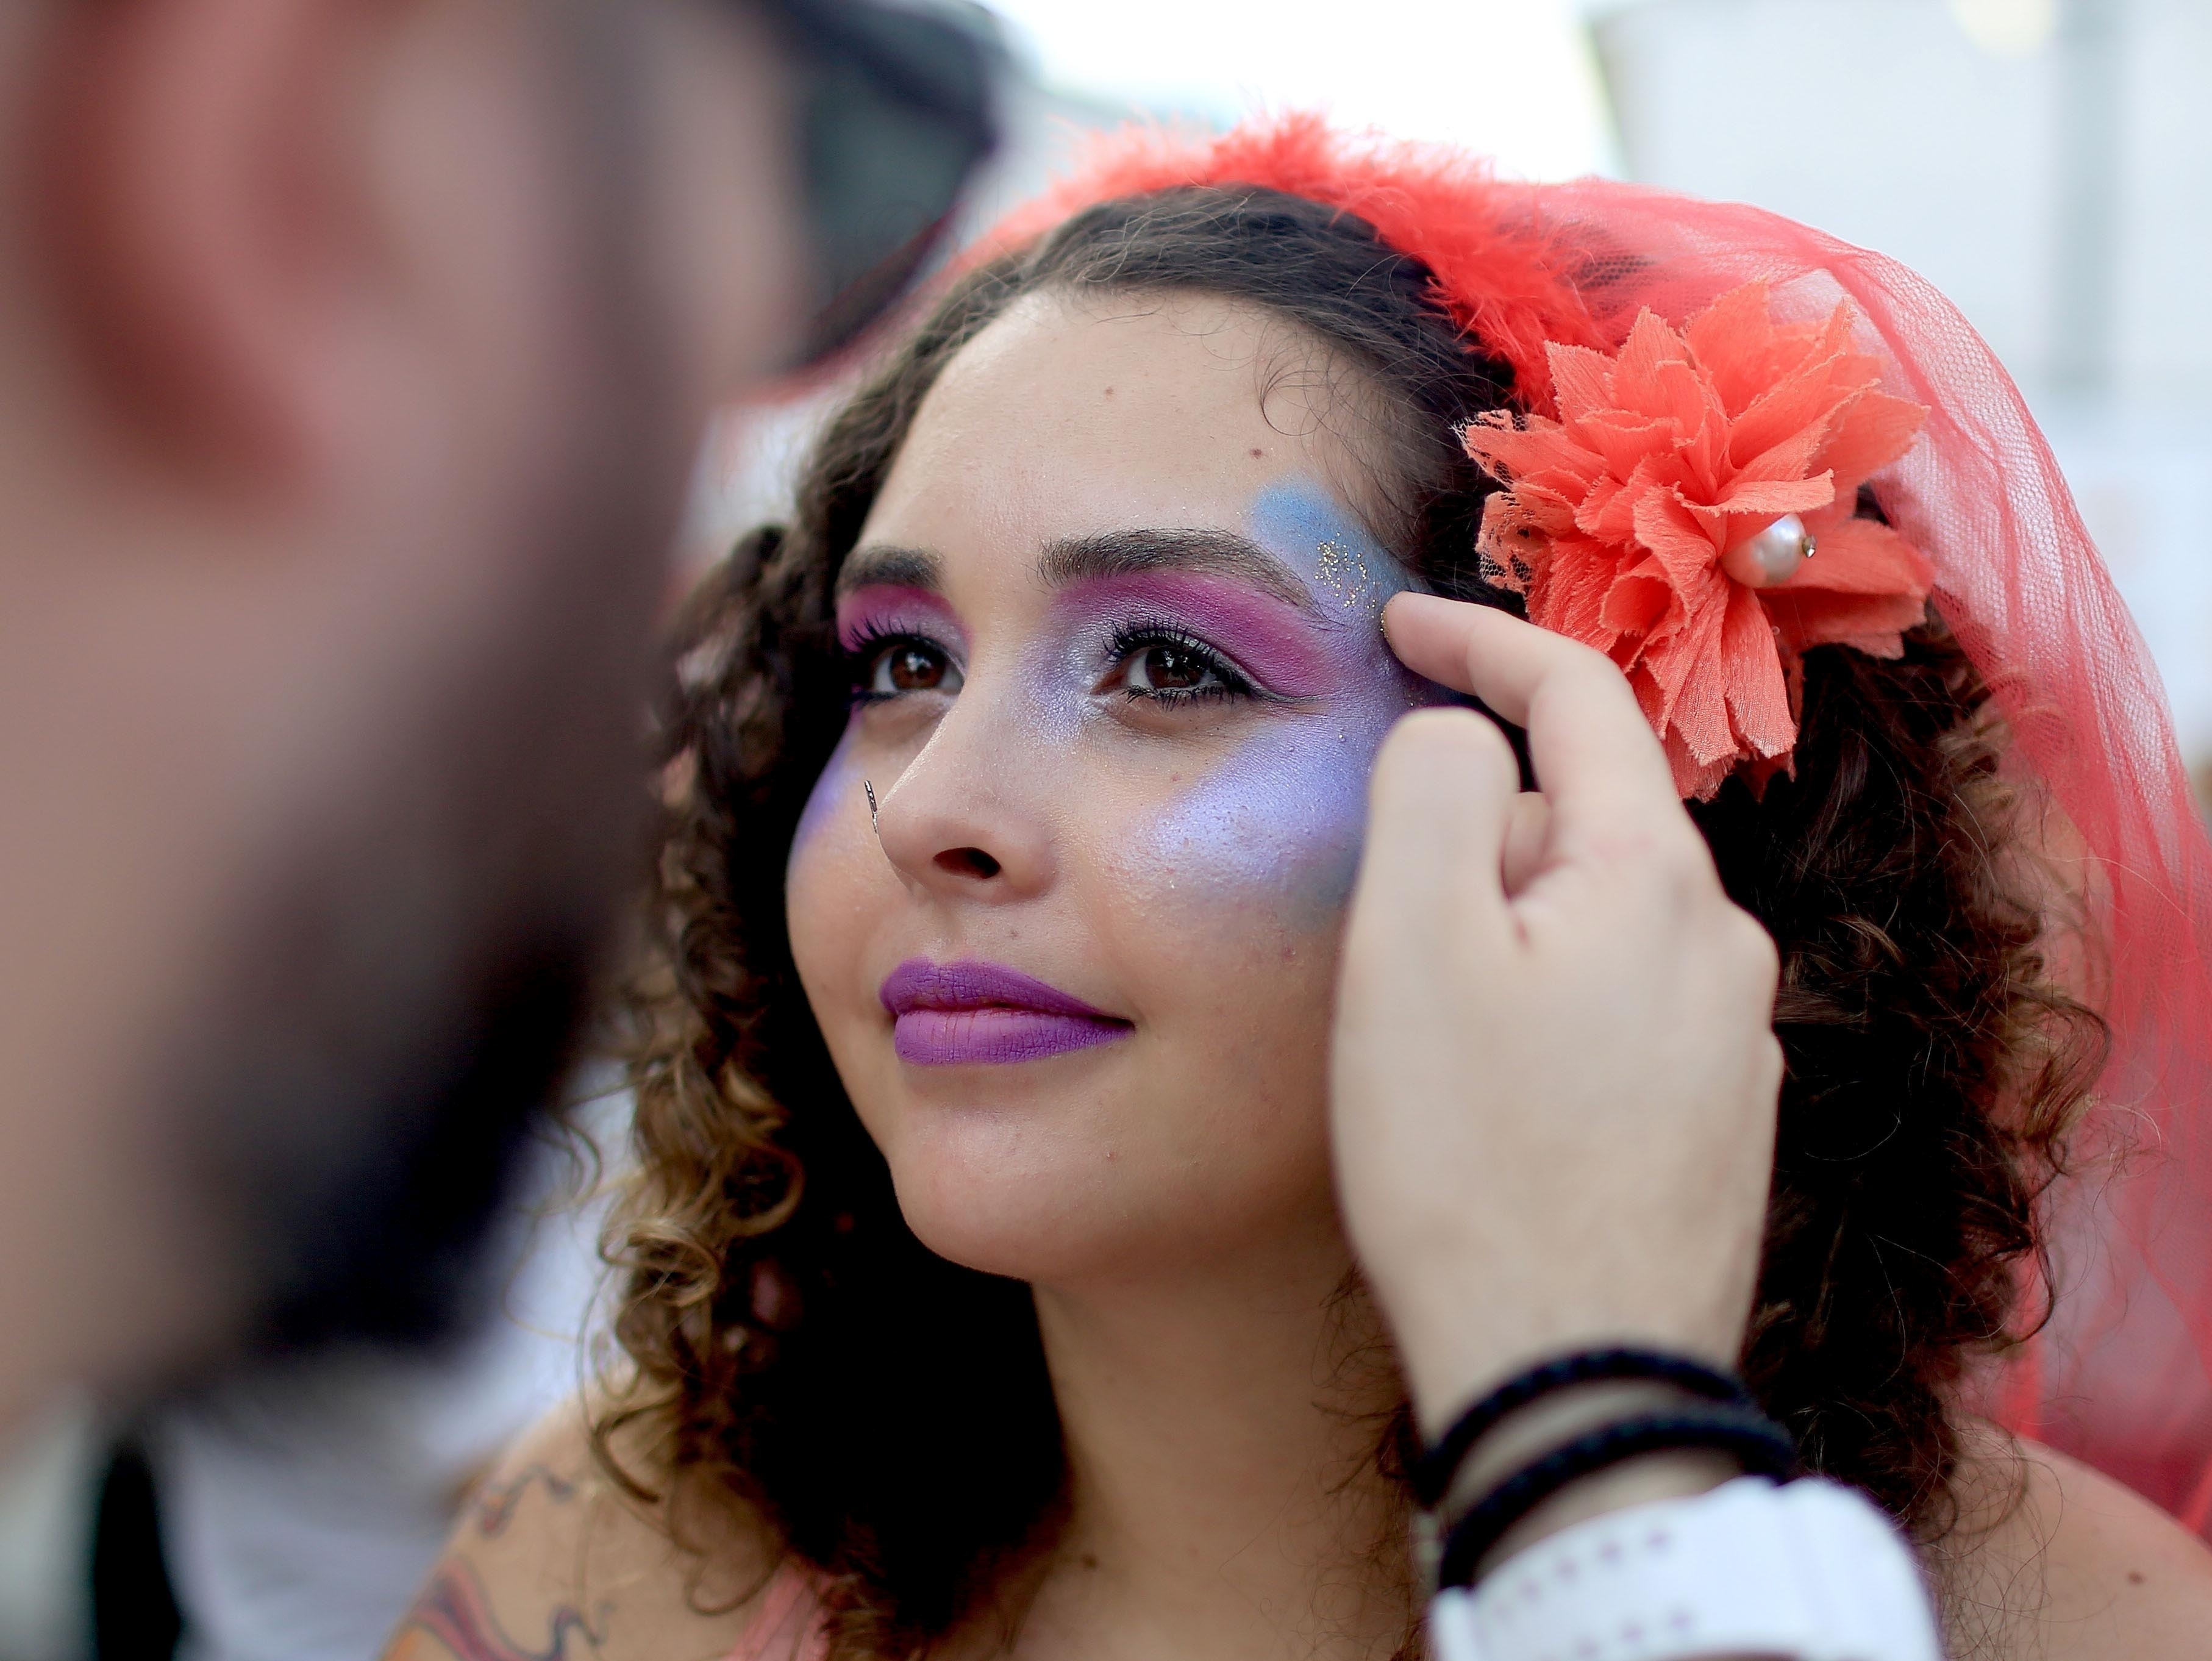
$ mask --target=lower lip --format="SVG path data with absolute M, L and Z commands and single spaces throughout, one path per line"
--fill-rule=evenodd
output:
M 921 1066 L 1004 1065 L 1036 1060 L 1105 1043 L 1126 1036 L 1132 1029 L 1127 1023 L 1014 1007 L 996 1007 L 955 1010 L 917 1009 L 897 1015 L 895 1023 L 895 1050 L 902 1062 Z

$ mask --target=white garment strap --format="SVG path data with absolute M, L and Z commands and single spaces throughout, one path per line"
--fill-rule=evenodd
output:
M 1911 1552 L 1884 1514 L 1856 1490 L 1813 1478 L 1778 1486 L 1761 1477 L 1742 1477 L 1702 1495 L 1625 1508 L 1565 1529 L 1516 1554 L 1472 1590 L 1446 1589 L 1430 1604 L 1431 1636 L 1437 1661 L 1703 1661 L 1706 1658 L 1753 1655 L 1798 1661 L 1942 1661 L 1931 1602 Z

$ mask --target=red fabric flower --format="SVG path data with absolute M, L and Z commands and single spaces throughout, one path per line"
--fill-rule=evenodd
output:
M 1818 325 L 1777 323 L 1762 283 L 1731 290 L 1680 332 L 1645 310 L 1618 355 L 1554 344 L 1547 354 L 1559 419 L 1487 415 L 1462 435 L 1468 453 L 1509 486 L 1488 502 L 1479 545 L 1493 581 L 1525 595 L 1532 621 L 1606 651 L 1624 670 L 1666 749 L 1683 795 L 1707 799 L 1740 764 L 1757 785 L 1788 765 L 1796 740 L 1799 655 L 1813 645 L 1842 642 L 1881 657 L 1900 654 L 1900 632 L 1922 622 L 1934 572 L 1928 558 L 1885 525 L 1854 516 L 1858 486 L 1911 447 L 1926 410 L 1878 390 L 1881 360 L 1855 349 L 1848 301 Z M 1722 558 L 1788 514 L 1802 519 L 1818 551 L 1782 584 L 1753 589 L 1725 573 Z

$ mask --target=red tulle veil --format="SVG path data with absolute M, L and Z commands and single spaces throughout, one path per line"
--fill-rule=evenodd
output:
M 1547 413 L 1547 343 L 1618 350 L 1642 308 L 1678 327 L 1741 284 L 1765 283 L 1778 316 L 1814 320 L 1851 301 L 1864 347 L 1883 358 L 1887 391 L 1929 409 L 1919 441 L 1875 481 L 1884 513 L 1935 565 L 1933 604 L 1990 684 L 2010 727 L 2014 770 L 2048 807 L 2045 844 L 2088 912 L 2087 947 L 2073 954 L 2082 987 L 2112 1026 L 2113 1056 L 2074 1147 L 2073 1171 L 2047 1198 L 2057 1283 L 2053 1319 L 1990 1388 L 1989 1408 L 2008 1426 L 2097 1465 L 2203 1531 L 2212 1524 L 2212 856 L 2175 746 L 2161 682 L 2020 392 L 1987 345 L 1942 295 L 1900 264 L 1761 210 L 1600 179 L 1539 185 L 1498 179 L 1482 161 L 1452 151 L 1335 133 L 1315 116 L 1258 119 L 1220 137 L 1134 127 L 1098 141 L 1071 177 L 987 233 L 963 264 L 1023 244 L 1089 203 L 1189 185 L 1253 186 L 1294 194 L 1354 213 L 1435 274 L 1439 298 L 1484 350 L 1511 364 L 1537 413 Z

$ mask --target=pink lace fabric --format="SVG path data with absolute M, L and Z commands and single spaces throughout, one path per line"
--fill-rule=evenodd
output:
M 1990 1406 L 2006 1425 L 2095 1464 L 2203 1530 L 2212 1507 L 2212 856 L 2174 744 L 2160 681 L 2021 393 L 1985 344 L 1944 296 L 1904 265 L 1766 211 L 1595 179 L 1553 186 L 1500 181 L 1476 158 L 1333 133 L 1316 117 L 1296 115 L 1255 122 L 1218 139 L 1137 129 L 1104 139 L 1075 175 L 986 235 L 969 259 L 1022 243 L 1089 203 L 1188 185 L 1247 185 L 1284 191 L 1359 214 L 1389 245 L 1425 261 L 1452 314 L 1541 398 L 1549 344 L 1619 350 L 1644 307 L 1678 329 L 1742 284 L 1764 283 L 1778 320 L 1814 325 L 1850 301 L 1861 347 L 1881 360 L 1884 391 L 1929 411 L 1918 440 L 1873 483 L 1895 530 L 1933 563 L 1932 603 L 1986 678 L 2009 726 L 2014 775 L 2047 807 L 2045 845 L 2087 918 L 2077 980 L 2112 1029 L 2113 1056 L 2074 1147 L 2074 1171 L 2048 1197 L 2055 1259 L 2056 1314 L 2023 1356 L 1990 1384 Z
M 811 1583 L 804 1570 L 787 1561 L 776 1573 L 761 1597 L 760 1607 L 726 1661 L 823 1661 L 828 1645 L 818 1627 L 818 1607 Z

